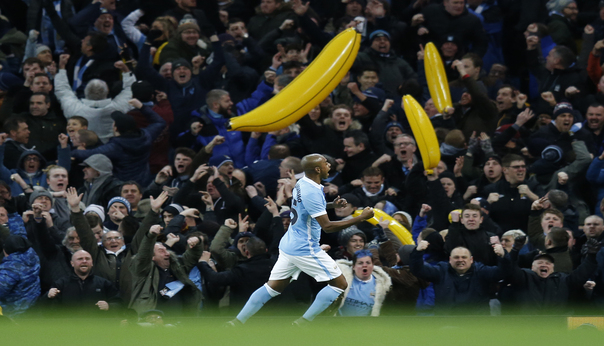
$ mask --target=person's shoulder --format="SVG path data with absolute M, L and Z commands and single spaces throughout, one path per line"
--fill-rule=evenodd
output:
M 444 5 L 440 4 L 432 4 L 427 6 L 422 10 L 422 14 L 427 15 L 440 13 L 438 12 L 446 12 Z

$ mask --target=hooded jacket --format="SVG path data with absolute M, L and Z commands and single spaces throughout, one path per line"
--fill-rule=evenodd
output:
M 82 203 L 85 205 L 95 204 L 103 206 L 106 206 L 111 198 L 115 197 L 120 195 L 120 190 L 123 183 L 122 181 L 114 177 L 112 173 L 113 167 L 110 162 L 105 166 L 104 160 L 100 160 L 94 164 L 96 170 L 100 173 L 99 177 L 95 178 L 92 183 L 84 182 L 84 184 L 78 191 L 78 193 L 83 193 Z
M 23 193 L 23 190 L 17 182 L 11 180 L 11 174 L 18 173 L 28 185 L 35 186 L 48 187 L 47 180 L 47 174 L 43 170 L 47 164 L 46 159 L 36 150 L 28 150 L 23 152 L 18 160 L 16 169 L 9 170 L 3 165 L 5 145 L 0 145 L 0 179 L 1 179 L 10 185 L 12 194 L 13 196 L 17 196 Z M 71 167 L 71 156 L 69 146 L 63 150 L 59 145 L 57 148 L 58 155 L 58 164 L 69 171 Z M 27 174 L 23 168 L 25 162 L 25 158 L 29 155 L 36 155 L 40 161 L 40 165 L 37 171 L 32 175 Z
M 24 252 L 14 252 L 3 258 L 0 262 L 0 306 L 3 310 L 4 314 L 10 317 L 14 317 L 22 313 L 35 303 L 41 292 L 39 275 L 40 271 L 40 261 L 33 248 L 31 247 Z M 16 213 L 9 215 L 8 229 L 12 236 L 20 236 L 27 239 L 26 234 L 21 217 Z
M 41 291 L 39 274 L 40 270 L 40 263 L 35 251 L 30 247 L 26 252 L 14 252 L 5 257 L 0 264 L 0 307 L 2 307 L 4 314 L 10 317 L 14 317 L 24 312 L 35 303 Z
M 123 181 L 133 180 L 144 186 L 148 185 L 152 179 L 149 166 L 150 149 L 155 139 L 159 136 L 166 125 L 166 122 L 148 106 L 144 106 L 139 110 L 150 120 L 147 128 L 121 134 L 120 136 L 111 138 L 108 143 L 92 150 L 77 150 L 73 152 L 72 156 L 79 160 L 84 160 L 90 156 L 96 154 L 103 154 L 109 158 L 112 162 L 114 175 L 119 179 Z

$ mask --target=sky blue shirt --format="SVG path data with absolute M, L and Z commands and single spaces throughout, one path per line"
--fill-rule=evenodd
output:
M 355 276 L 351 285 L 351 287 L 342 307 L 340 308 L 339 313 L 342 316 L 370 316 L 375 302 L 376 286 L 376 282 L 373 274 L 368 282 L 361 281 Z
M 279 246 L 280 250 L 289 255 L 296 256 L 311 256 L 321 251 L 319 242 L 321 235 L 321 228 L 316 218 L 326 214 L 326 202 L 323 190 L 323 186 L 303 176 L 296 184 L 292 192 L 292 202 L 290 212 L 291 221 L 288 230 L 282 238 Z

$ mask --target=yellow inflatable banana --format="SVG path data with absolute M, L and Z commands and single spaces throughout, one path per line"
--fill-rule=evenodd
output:
M 381 218 L 390 222 L 388 228 L 392 233 L 396 235 L 403 245 L 415 245 L 412 235 L 405 227 L 389 215 L 383 211 L 379 209 L 374 208 L 374 217 L 366 221 L 373 225 L 377 225 Z M 354 218 L 362 213 L 362 209 L 357 209 L 353 214 Z
M 453 107 L 450 94 L 448 81 L 440 55 L 434 44 L 430 41 L 426 46 L 424 52 L 424 65 L 426 78 L 428 85 L 430 94 L 435 106 L 440 113 L 444 113 L 447 107 Z
M 361 35 L 351 28 L 344 31 L 331 40 L 308 67 L 288 85 L 270 100 L 248 113 L 230 119 L 228 130 L 268 132 L 282 129 L 297 121 L 324 100 L 334 90 L 351 67 L 355 60 L 360 46 Z
M 440 153 L 439 144 L 432 124 L 424 110 L 418 102 L 411 95 L 405 95 L 403 98 L 403 106 L 413 133 L 422 158 L 423 159 L 424 169 L 431 175 L 433 171 L 440 161 Z

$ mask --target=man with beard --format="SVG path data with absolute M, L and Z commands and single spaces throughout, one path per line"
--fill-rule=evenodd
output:
M 531 204 L 540 197 L 533 192 L 537 190 L 538 183 L 534 176 L 527 180 L 526 175 L 527 168 L 524 157 L 513 154 L 508 154 L 502 159 L 502 163 L 504 178 L 486 187 L 483 192 L 482 197 L 487 199 L 490 211 L 489 215 L 501 228 L 504 232 L 513 229 L 526 229 L 531 205 Z M 511 219 L 510 215 L 515 215 Z
M 499 267 L 487 266 L 482 263 L 475 263 L 471 252 L 466 247 L 457 247 L 451 250 L 449 262 L 440 262 L 434 265 L 425 264 L 423 258 L 424 251 L 430 246 L 429 242 L 421 240 L 410 256 L 410 265 L 411 273 L 417 277 L 433 283 L 435 296 L 434 308 L 437 312 L 445 314 L 457 313 L 488 314 L 489 310 L 490 286 L 503 278 Z M 499 264 L 505 252 L 500 244 L 496 244 L 491 251 L 495 253 Z
M 604 106 L 598 103 L 594 103 L 587 108 L 586 115 L 586 119 L 582 127 L 592 135 L 595 146 L 596 153 L 601 153 L 604 142 L 604 131 L 601 130 L 604 128 Z
M 83 250 L 79 250 L 72 255 L 71 264 L 73 268 L 73 274 L 62 278 L 58 280 L 53 284 L 51 289 L 47 292 L 46 297 L 58 306 L 73 309 L 78 309 L 84 312 L 94 312 L 96 307 L 101 311 L 106 311 L 117 308 L 120 302 L 118 289 L 111 282 L 99 276 L 92 274 L 93 262 L 90 253 Z
M 225 138 L 225 142 L 213 148 L 213 156 L 216 157 L 225 155 L 232 158 L 235 168 L 241 168 L 245 166 L 245 145 L 240 131 L 227 131 L 227 127 L 230 117 L 233 116 L 232 111 L 233 103 L 228 92 L 220 89 L 214 89 L 207 93 L 206 98 L 206 102 L 207 106 L 200 110 L 199 116 L 201 117 L 202 127 L 198 135 L 198 139 L 204 146 L 209 144 L 217 134 Z M 237 115 L 242 115 L 246 111 L 240 112 L 238 103 Z
M 548 25 L 549 34 L 557 45 L 562 45 L 568 47 L 576 54 L 578 53 L 575 41 L 575 36 L 577 16 L 579 12 L 576 1 L 570 0 L 554 0 L 548 2 L 546 6 L 549 12 L 550 19 Z

